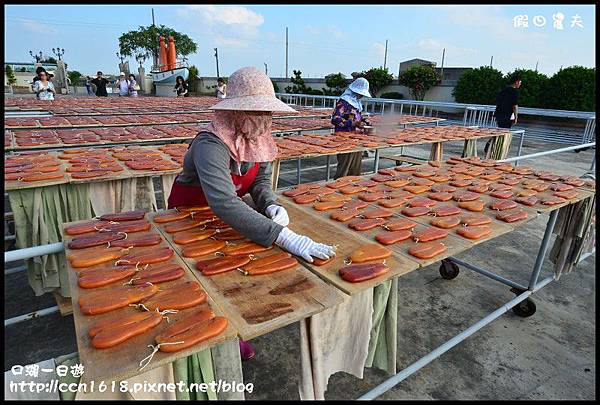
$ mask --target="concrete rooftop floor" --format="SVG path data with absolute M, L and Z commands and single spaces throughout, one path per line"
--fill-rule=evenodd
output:
M 570 273 L 533 295 L 538 310 L 533 317 L 521 318 L 509 312 L 401 383 L 380 398 L 391 399 L 595 399 L 595 254 Z M 508 287 L 465 269 L 453 281 L 444 280 L 439 276 L 437 264 L 399 278 L 398 342 L 398 369 L 404 368 L 513 298 Z M 254 393 L 245 395 L 247 399 L 298 399 L 299 347 L 299 327 L 297 323 L 252 340 L 258 352 L 256 358 L 243 364 L 244 381 L 254 383 Z M 29 364 L 77 351 L 72 316 L 62 317 L 54 314 L 5 328 L 5 370 L 16 364 Z M 477 246 L 457 257 L 522 283 L 526 283 L 532 269 L 548 216 L 542 216 L 510 233 Z M 51 294 L 35 298 L 27 283 L 26 274 L 22 272 L 5 277 L 5 319 L 55 305 Z M 334 374 L 329 381 L 326 399 L 351 399 L 359 396 L 388 378 L 382 370 L 366 369 L 362 380 L 344 373 Z M 588 170 L 595 150 L 578 153 L 569 152 L 520 163 L 564 174 L 580 175 Z M 523 154 L 558 148 L 564 145 L 540 145 L 533 141 L 526 141 Z M 321 169 L 303 173 L 303 182 L 323 180 L 325 171 Z M 462 143 L 456 143 L 446 148 L 444 158 L 461 153 Z M 403 152 L 423 157 L 428 155 L 428 147 L 415 147 Z M 295 183 L 295 173 L 281 176 L 280 188 Z M 551 274 L 552 264 L 546 259 L 541 277 Z M 306 167 L 325 164 L 324 158 L 302 163 Z M 295 170 L 295 162 L 282 165 L 281 171 Z M 382 160 L 380 168 L 394 166 L 394 162 Z M 363 171 L 372 170 L 372 162 L 365 162 Z M 517 151 L 515 139 L 511 156 Z

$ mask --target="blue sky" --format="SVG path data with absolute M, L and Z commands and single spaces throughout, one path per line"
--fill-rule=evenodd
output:
M 534 68 L 538 61 L 538 71 L 551 75 L 562 66 L 579 65 L 595 67 L 595 10 L 593 6 L 552 5 L 546 6 L 314 6 L 262 6 L 154 5 L 156 23 L 167 25 L 190 36 L 198 45 L 198 52 L 187 59 L 198 67 L 201 75 L 216 75 L 214 48 L 218 47 L 220 73 L 225 77 L 240 67 L 251 65 L 261 68 L 267 63 L 270 77 L 283 77 L 285 72 L 285 27 L 289 27 L 289 76 L 294 68 L 301 70 L 304 77 L 320 77 L 331 72 L 341 72 L 349 76 L 351 72 L 383 65 L 385 43 L 388 39 L 387 65 L 392 73 L 397 73 L 399 62 L 413 58 L 421 58 L 441 64 L 442 48 L 446 49 L 444 66 L 475 66 L 488 65 L 493 54 L 493 66 L 505 72 L 518 68 Z M 28 50 L 52 55 L 51 48 L 58 46 L 66 49 L 65 59 L 71 68 L 87 75 L 99 70 L 118 72 L 118 37 L 123 33 L 151 23 L 151 6 L 41 6 L 5 6 L 5 60 L 11 62 L 27 62 L 32 60 Z M 514 28 L 512 19 L 518 15 L 528 15 L 529 28 Z M 564 14 L 563 31 L 553 28 L 553 14 Z M 572 17 L 579 15 L 583 28 L 571 26 Z M 131 58 L 130 66 L 136 66 L 135 59 Z

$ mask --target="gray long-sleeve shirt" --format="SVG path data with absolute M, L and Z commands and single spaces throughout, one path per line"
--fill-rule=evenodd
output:
M 283 228 L 262 214 L 269 205 L 276 203 L 276 197 L 272 191 L 271 178 L 272 168 L 270 162 L 260 163 L 259 170 L 255 179 L 248 190 L 259 212 L 247 205 L 236 193 L 236 188 L 231 179 L 231 173 L 239 175 L 245 174 L 256 164 L 252 162 L 243 162 L 239 164 L 234 160 L 230 156 L 228 147 L 218 138 L 210 132 L 202 132 L 194 139 L 184 157 L 182 173 L 177 177 L 176 181 L 181 184 L 201 186 L 208 204 L 216 215 L 233 228 L 253 241 L 264 246 L 272 245 Z

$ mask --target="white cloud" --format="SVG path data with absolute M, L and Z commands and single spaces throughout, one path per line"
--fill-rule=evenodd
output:
M 257 27 L 263 24 L 264 20 L 263 16 L 244 7 L 234 6 L 193 5 L 184 8 L 191 13 L 201 14 L 206 23 L 221 23 L 229 25 L 235 24 L 252 26 Z M 182 12 L 184 10 L 178 10 Z
M 259 28 L 264 22 L 263 16 L 245 7 L 232 6 L 192 5 L 177 9 L 176 14 L 189 32 L 202 38 L 202 42 L 211 41 L 218 45 L 240 48 L 246 48 L 261 37 Z
M 57 32 L 57 30 L 49 25 L 43 24 L 34 20 L 25 20 L 21 22 L 21 26 L 26 30 L 31 31 L 36 33 L 49 34 L 53 34 Z

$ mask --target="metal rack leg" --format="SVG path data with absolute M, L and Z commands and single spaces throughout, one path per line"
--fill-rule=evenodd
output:
M 331 155 L 327 155 L 326 173 L 326 181 L 329 181 L 330 179 L 330 169 L 331 169 L 330 165 L 330 161 Z
M 530 280 L 528 289 L 531 290 L 535 287 L 540 273 L 542 268 L 543 263 L 549 244 L 551 235 L 554 229 L 556 222 L 559 210 L 553 210 L 550 214 L 544 235 L 541 245 L 539 249 L 538 253 L 534 267 Z
M 523 290 L 527 290 L 527 287 L 513 281 L 505 278 L 487 270 L 453 257 L 449 257 L 448 260 L 461 266 L 481 274 L 487 277 L 502 283 L 511 287 L 516 288 Z
M 375 150 L 374 163 L 374 173 L 376 173 L 378 172 L 379 162 L 379 149 L 377 149 Z
M 487 316 L 432 351 L 384 382 L 358 398 L 360 400 L 369 400 L 374 399 L 386 392 L 414 373 L 422 368 L 461 342 L 498 318 L 529 297 L 533 292 L 542 288 L 554 280 L 554 277 L 548 277 L 539 283 L 535 290 L 528 290 L 522 293 Z
M 524 131 L 521 133 L 519 145 L 518 147 L 517 156 L 520 157 L 521 155 L 522 149 L 525 133 Z M 515 163 L 515 167 L 518 166 L 519 161 L 517 160 Z

